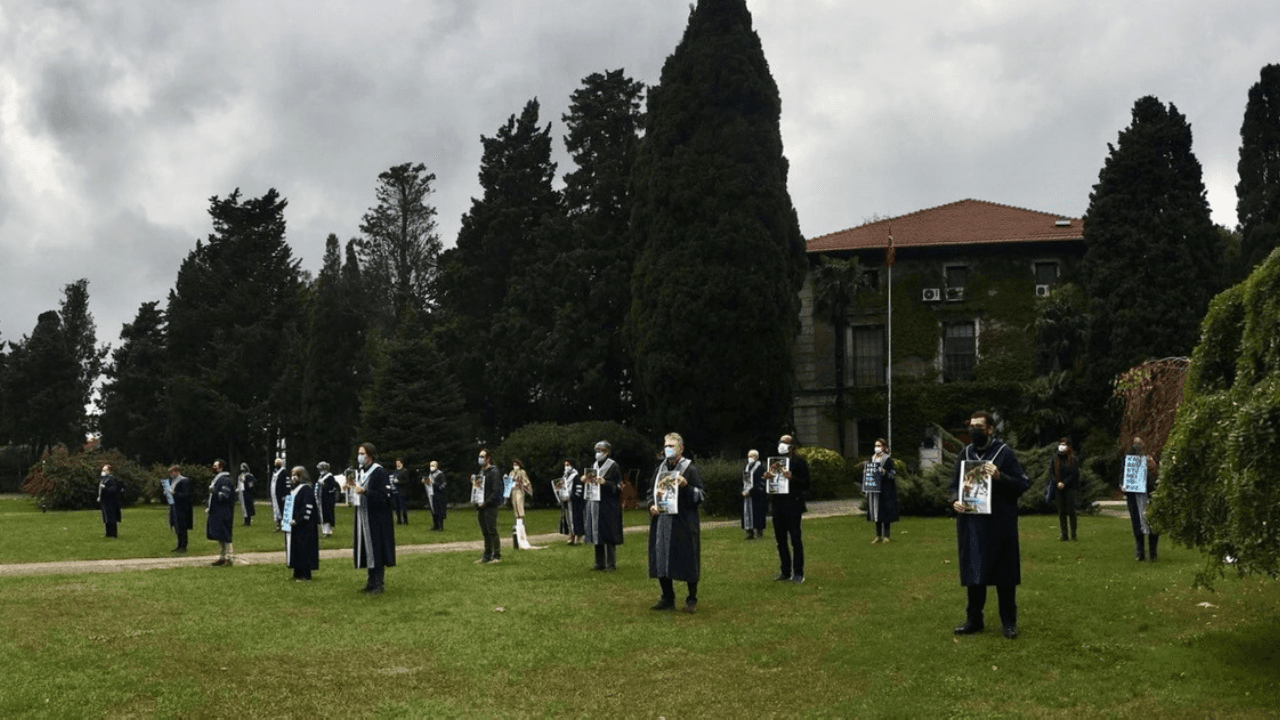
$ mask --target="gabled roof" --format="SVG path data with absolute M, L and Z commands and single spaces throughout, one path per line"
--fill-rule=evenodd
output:
M 884 248 L 891 230 L 895 248 L 1035 242 L 1078 241 L 1082 239 L 1083 223 L 1080 218 L 1071 218 L 978 200 L 968 199 L 892 218 L 877 221 L 853 228 L 812 238 L 807 241 L 807 251 L 811 253 L 841 250 Z

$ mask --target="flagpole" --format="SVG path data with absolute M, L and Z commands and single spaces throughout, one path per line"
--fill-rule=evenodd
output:
M 887 392 L 887 415 L 886 440 L 891 452 L 894 447 L 893 443 L 892 422 L 892 271 L 895 253 L 893 246 L 892 230 L 890 226 L 886 254 L 888 292 L 887 297 L 887 364 L 886 372 Z

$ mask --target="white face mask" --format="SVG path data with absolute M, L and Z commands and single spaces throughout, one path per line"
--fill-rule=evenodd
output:
M 1066 445 L 1060 444 L 1058 447 L 1058 452 L 1062 454 L 1065 454 L 1067 450 L 1067 446 Z
M 368 456 L 364 453 L 359 453 L 357 458 L 357 462 L 360 467 L 367 467 L 369 463 Z
M 483 467 L 485 464 L 486 458 L 483 456 L 479 456 L 478 459 L 478 465 Z
M 885 451 L 883 446 L 878 445 L 876 446 L 875 447 L 875 453 L 878 454 L 883 454 Z
M 778 453 L 781 455 L 785 455 L 789 453 L 791 446 L 787 443 L 782 443 L 780 442 L 778 446 Z
M 666 446 L 664 448 L 664 457 L 669 458 L 667 459 L 673 458 L 676 454 L 676 447 Z
M 598 462 L 602 462 L 607 456 L 607 454 L 603 452 L 595 452 L 595 460 Z
M 758 462 L 758 457 L 756 456 L 749 456 L 748 460 L 749 464 Z

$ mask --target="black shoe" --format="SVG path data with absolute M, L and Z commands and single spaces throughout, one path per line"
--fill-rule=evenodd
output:
M 1012 640 L 1016 640 L 1019 635 L 1016 625 L 1008 625 L 1003 627 L 1002 633 L 1005 638 Z
M 674 601 L 661 600 L 650 608 L 652 611 L 667 611 L 674 610 L 675 606 Z
M 797 574 L 792 577 L 791 582 L 794 584 L 802 584 L 805 580 L 804 574 Z
M 984 625 L 980 623 L 976 623 L 971 621 L 966 621 L 963 625 L 956 627 L 953 632 L 957 635 L 965 635 L 978 633 L 984 631 Z
M 775 582 L 786 582 L 792 580 L 792 576 L 784 573 L 779 573 L 775 578 Z
M 696 613 L 697 607 L 697 601 L 688 602 L 683 606 L 682 611 L 689 614 L 693 614 Z

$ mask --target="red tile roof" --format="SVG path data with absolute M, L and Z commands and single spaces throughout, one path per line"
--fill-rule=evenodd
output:
M 811 253 L 841 250 L 884 248 L 891 230 L 895 248 L 1030 242 L 1044 242 L 1082 240 L 1083 220 L 977 200 L 967 199 L 897 217 L 877 221 L 853 228 L 812 238 L 807 241 L 807 251 Z M 1066 225 L 1057 225 L 1060 220 L 1069 221 Z

